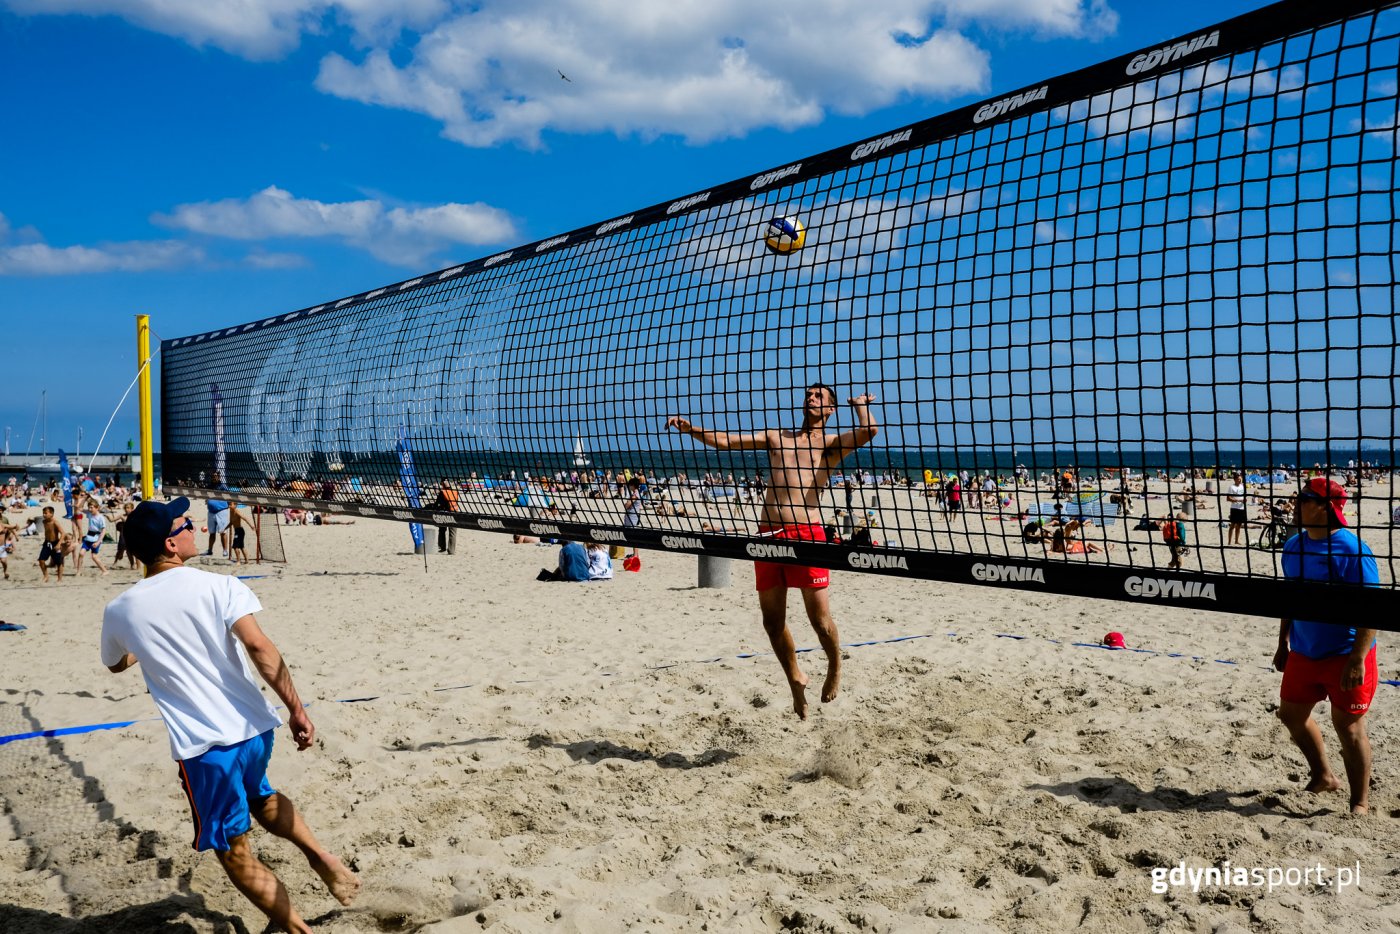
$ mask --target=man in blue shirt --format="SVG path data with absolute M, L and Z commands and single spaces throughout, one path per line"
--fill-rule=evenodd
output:
M 225 558 L 230 557 L 227 530 L 230 519 L 228 502 L 221 499 L 208 499 L 207 504 L 207 515 L 208 547 L 203 555 L 213 555 L 214 542 L 217 537 Z M 216 471 L 213 475 L 213 490 L 228 490 L 227 486 L 222 480 L 220 473 Z
M 585 582 L 589 580 L 589 571 L 590 565 L 585 546 L 580 542 L 571 541 L 564 544 L 560 551 L 559 562 L 560 580 L 572 582 Z
M 1376 629 L 1283 619 L 1273 666 L 1283 673 L 1279 716 L 1307 760 L 1311 775 L 1305 790 L 1315 793 L 1338 790 L 1342 787 L 1327 761 L 1321 731 L 1312 716 L 1313 707 L 1325 697 L 1331 700 L 1332 720 L 1340 741 L 1350 792 L 1351 813 L 1368 813 L 1371 750 L 1364 722 L 1379 681 L 1376 653 Z M 1343 486 L 1322 476 L 1309 480 L 1298 496 L 1298 516 L 1302 530 L 1287 541 L 1280 560 L 1285 578 L 1368 586 L 1379 586 L 1378 568 L 1371 550 L 1347 526 L 1342 507 L 1348 497 Z
M 537 577 L 538 581 L 553 581 L 586 582 L 590 579 L 590 561 L 584 545 L 580 542 L 565 541 L 560 551 L 558 567 L 554 570 L 542 569 Z

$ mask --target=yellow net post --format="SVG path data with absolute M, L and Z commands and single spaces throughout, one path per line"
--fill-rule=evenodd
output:
M 138 398 L 140 445 L 139 449 L 141 486 L 143 500 L 151 500 L 154 496 L 153 450 L 153 427 L 150 376 L 150 340 L 149 315 L 137 315 Z

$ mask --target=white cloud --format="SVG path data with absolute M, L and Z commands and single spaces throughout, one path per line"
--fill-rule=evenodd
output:
M 246 255 L 243 261 L 245 265 L 257 269 L 290 269 L 303 268 L 311 264 L 306 258 L 298 254 L 289 253 L 269 252 L 255 250 Z
M 1113 144 L 1122 147 L 1125 134 L 1140 138 L 1148 133 L 1155 146 L 1186 138 L 1195 131 L 1197 118 L 1202 111 L 1222 108 L 1222 103 L 1257 98 L 1273 98 L 1282 91 L 1295 91 L 1305 85 L 1305 76 L 1292 65 L 1281 70 L 1264 59 L 1251 65 L 1226 59 L 1217 59 L 1187 67 L 1180 71 L 1150 76 L 1131 85 L 1094 95 L 1084 103 L 1088 110 L 1087 131 L 1094 137 L 1119 137 Z M 1245 128 L 1251 149 L 1265 149 L 1272 143 L 1270 134 L 1247 122 L 1253 118 L 1243 108 L 1228 112 L 1224 125 L 1231 129 Z M 1050 119 L 1063 124 L 1078 111 L 1079 105 L 1055 107 Z
M 1104 0 L 944 0 L 951 22 L 978 21 L 1010 29 L 1031 28 L 1045 35 L 1099 39 L 1116 32 L 1119 16 Z
M 34 243 L 0 246 L 0 275 L 55 276 L 113 272 L 140 272 L 184 267 L 203 260 L 203 252 L 188 244 L 177 241 L 134 241 L 130 242 L 103 244 L 93 247 L 81 246 L 53 247 L 43 243 Z
M 1400 148 L 1400 130 L 1400 113 L 1386 112 L 1386 113 L 1368 115 L 1364 121 L 1354 118 L 1348 121 L 1347 130 L 1354 133 L 1365 128 L 1364 141 L 1375 143 L 1394 148 Z
M 501 243 L 517 236 L 516 227 L 505 212 L 482 203 L 460 204 L 454 203 L 422 208 L 388 207 L 376 200 L 329 203 L 297 197 L 272 185 L 249 198 L 182 204 L 168 214 L 155 214 L 152 219 L 157 224 L 216 237 L 246 240 L 281 238 L 331 238 L 366 251 L 385 262 L 410 267 L 421 266 L 441 250 L 455 244 L 478 245 Z
M 943 98 L 990 89 L 988 53 L 960 30 L 969 27 L 1096 40 L 1117 28 L 1117 15 L 1104 0 L 887 0 L 869 5 L 842 0 L 806 0 L 799 6 L 727 0 L 445 0 L 0 0 L 16 12 L 113 14 L 145 28 L 255 59 L 275 58 L 295 48 L 304 34 L 331 34 L 335 25 L 349 26 L 355 47 L 326 55 L 315 83 L 323 92 L 347 99 L 421 113 L 441 123 L 445 136 L 474 147 L 513 142 L 534 147 L 545 131 L 643 136 L 676 135 L 695 143 L 739 135 L 763 127 L 791 128 L 818 123 L 827 113 L 862 114 L 908 97 Z
M 986 88 L 988 80 L 987 54 L 958 32 L 931 26 L 942 4 L 925 0 L 894 0 L 871 7 L 834 0 L 807 0 L 799 17 L 785 5 L 755 5 L 737 0 L 687 0 L 665 4 L 610 0 L 517 0 L 509 4 L 488 1 L 475 10 L 454 15 L 420 37 L 407 63 L 397 66 L 383 50 L 372 51 L 357 64 L 338 54 L 326 56 L 316 85 L 325 92 L 353 100 L 417 111 L 442 122 L 447 137 L 477 147 L 512 141 L 536 147 L 543 131 L 681 136 L 695 143 L 741 134 L 762 126 L 789 128 L 818 122 L 826 112 L 862 113 L 908 95 L 947 96 Z
M 214 46 L 252 60 L 278 59 L 297 47 L 303 34 L 320 34 L 334 21 L 350 26 L 360 43 L 392 43 L 403 28 L 424 28 L 437 21 L 451 9 L 449 0 L 253 0 L 0 0 L 6 6 L 20 14 L 51 14 L 114 15 L 152 31 L 177 37 L 195 46 Z
M 54 276 L 112 272 L 136 272 L 184 267 L 203 260 L 203 254 L 199 249 L 178 241 L 138 241 L 107 243 L 91 246 L 54 247 L 44 243 L 38 231 L 29 226 L 13 229 L 5 216 L 0 213 L 0 276 Z

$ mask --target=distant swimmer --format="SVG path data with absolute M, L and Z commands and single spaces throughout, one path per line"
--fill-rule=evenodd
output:
M 856 428 L 839 435 L 826 434 L 825 425 L 837 410 L 836 391 L 818 382 L 805 390 L 802 427 L 794 430 L 766 430 L 745 434 L 700 429 L 681 417 L 669 417 L 667 425 L 708 446 L 721 450 L 767 450 L 771 477 L 763 498 L 759 533 L 773 540 L 827 541 L 820 509 L 822 493 L 828 489 L 830 473 L 848 456 L 874 438 L 879 428 L 869 410 L 876 397 L 867 393 L 850 399 L 858 424 Z M 840 678 L 840 643 L 827 598 L 828 569 L 755 561 L 755 575 L 763 624 L 792 691 L 795 713 L 804 720 L 808 711 L 805 690 L 809 680 L 798 665 L 793 638 L 786 624 L 787 592 L 790 587 L 801 589 L 807 614 L 829 662 L 821 697 L 823 703 L 832 701 L 838 693 Z

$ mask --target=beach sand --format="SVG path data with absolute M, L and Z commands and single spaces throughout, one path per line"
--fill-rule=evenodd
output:
M 831 600 L 844 643 L 846 664 L 840 697 L 823 706 L 815 698 L 825 668 L 819 652 L 800 656 L 813 681 L 811 719 L 797 722 L 777 664 L 768 652 L 747 565 L 734 563 L 731 588 L 698 590 L 695 556 L 644 551 L 642 572 L 588 585 L 536 583 L 558 549 L 511 544 L 507 536 L 462 531 L 456 556 L 413 556 L 404 525 L 361 520 L 349 526 L 283 528 L 290 565 L 241 567 L 199 558 L 208 571 L 247 574 L 265 608 L 258 618 L 285 654 L 319 731 L 315 748 L 300 754 L 282 729 L 270 779 L 296 802 L 322 840 L 362 874 L 363 895 L 347 910 L 329 897 L 293 847 L 255 830 L 254 847 L 284 880 L 301 912 L 324 932 L 907 931 L 1394 931 L 1400 908 L 1399 688 L 1382 685 L 1369 723 L 1376 756 L 1371 816 L 1349 817 L 1344 794 L 1304 794 L 1304 763 L 1275 718 L 1279 676 L 1270 670 L 1277 621 L 834 571 Z M 28 538 L 0 590 L 0 617 L 29 629 L 0 635 L 9 674 L 0 697 L 0 735 L 133 720 L 130 727 L 0 744 L 0 931 L 20 932 L 262 932 L 265 920 L 228 884 L 215 858 L 190 850 L 191 823 L 161 725 L 136 670 L 113 676 L 99 664 L 97 642 L 103 605 L 137 578 L 133 570 L 40 586 Z M 1215 866 L 1226 859 L 1235 867 L 1360 867 L 1356 888 L 1188 886 L 1154 895 L 1152 868 Z M 1382 678 L 1400 678 L 1400 650 L 1381 634 Z M 794 595 L 790 612 L 799 646 L 817 645 Z M 1123 631 L 1134 653 L 1092 647 L 1109 629 Z M 1325 709 L 1321 721 L 1335 769 L 1342 765 Z

